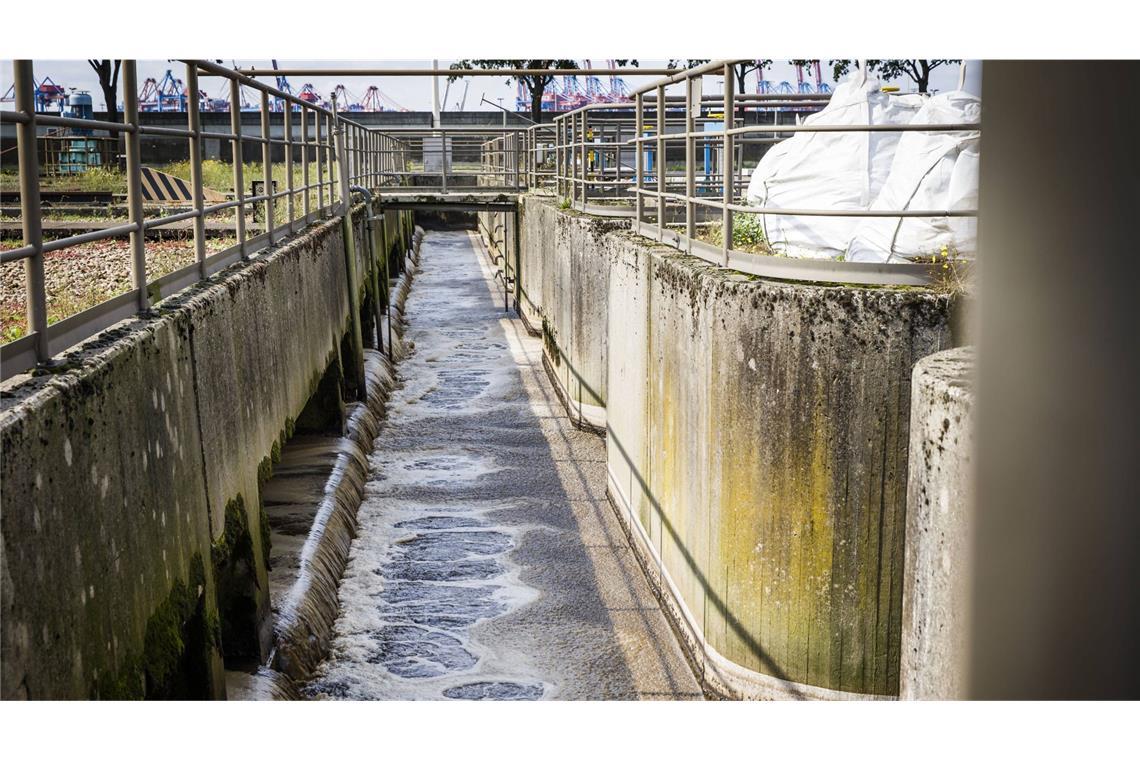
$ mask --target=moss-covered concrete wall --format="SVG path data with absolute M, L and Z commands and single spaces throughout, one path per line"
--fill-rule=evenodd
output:
M 607 310 L 611 261 L 615 254 L 609 233 L 618 232 L 628 225 L 623 222 L 584 215 L 574 211 L 558 209 L 534 197 L 523 198 L 524 216 L 520 262 L 523 295 L 520 310 L 532 330 L 542 331 L 546 345 L 546 367 L 574 422 L 592 428 L 605 430 L 607 387 Z
M 3 698 L 224 697 L 223 642 L 232 632 L 241 655 L 262 657 L 270 643 L 271 625 L 259 485 L 331 360 L 335 361 L 349 321 L 343 229 L 335 218 L 276 248 L 158 304 L 152 317 L 126 321 L 65 353 L 58 369 L 5 383 L 0 415 L 2 566 L 2 660 L 0 690 Z M 388 213 L 389 239 L 411 234 L 406 214 Z M 362 208 L 356 208 L 358 272 L 365 273 Z M 218 574 L 229 587 L 219 601 Z
M 620 224 L 581 217 L 532 196 L 523 204 L 523 284 L 532 294 L 527 319 L 546 321 L 563 362 L 575 365 L 564 377 L 585 376 L 604 391 L 611 496 L 709 690 L 728 696 L 841 697 L 851 695 L 898 695 L 911 369 L 920 357 L 951 346 L 951 298 L 924 290 L 835 287 L 766 281 L 723 270 L 618 228 Z

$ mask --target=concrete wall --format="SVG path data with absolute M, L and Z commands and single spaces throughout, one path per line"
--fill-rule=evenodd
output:
M 281 246 L 160 303 L 151 317 L 124 321 L 63 355 L 60 367 L 45 375 L 17 377 L 5 384 L 0 421 L 2 444 L 2 661 L 0 690 L 4 698 L 223 697 L 222 655 L 263 657 L 271 634 L 259 481 L 269 474 L 282 444 L 330 362 L 336 362 L 350 321 L 342 224 L 334 218 Z M 388 214 L 391 236 L 405 234 L 403 215 Z M 362 208 L 357 207 L 357 241 L 362 237 Z
M 626 222 L 583 215 L 574 211 L 556 209 L 531 196 L 524 200 L 524 218 L 520 250 L 521 285 L 520 312 L 533 332 L 542 332 L 546 346 L 546 368 L 573 421 L 588 428 L 605 429 L 608 379 L 607 318 L 610 290 L 609 281 L 612 266 L 619 258 L 620 240 L 609 236 L 626 228 Z
M 951 346 L 952 298 L 923 291 L 781 284 L 724 271 L 620 229 L 620 224 L 566 212 L 530 196 L 522 204 L 523 314 L 545 327 L 548 358 L 572 400 L 581 399 L 587 382 L 604 408 L 609 466 L 609 492 L 709 691 L 733 697 L 834 697 L 898 694 L 911 370 L 918 358 Z
M 909 699 L 963 699 L 967 697 L 968 635 L 970 622 L 971 550 L 970 512 L 973 504 L 973 465 L 974 349 L 960 348 L 926 357 L 915 365 L 913 380 L 902 623 L 902 650 L 900 696 Z

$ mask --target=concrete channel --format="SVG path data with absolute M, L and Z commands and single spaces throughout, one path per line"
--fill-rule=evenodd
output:
M 468 231 L 430 232 L 422 245 L 421 268 L 406 308 L 405 342 L 412 353 L 398 365 L 398 385 L 388 402 L 385 421 L 369 460 L 371 469 L 344 578 L 330 655 L 303 690 L 309 697 L 363 699 L 648 699 L 701 698 L 701 691 L 605 497 L 605 442 L 573 427 L 544 375 L 541 341 L 503 313 L 500 293 L 478 238 Z

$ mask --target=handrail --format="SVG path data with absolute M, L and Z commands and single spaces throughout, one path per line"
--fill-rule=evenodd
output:
M 930 279 L 922 264 L 863 265 L 843 261 L 824 265 L 785 258 L 775 267 L 767 257 L 733 249 L 734 218 L 739 214 L 867 218 L 972 217 L 974 209 L 831 209 L 758 207 L 739 202 L 748 177 L 744 159 L 799 132 L 978 132 L 978 124 L 826 125 L 799 123 L 799 115 L 821 109 L 829 100 L 827 93 L 737 94 L 733 60 L 714 61 L 689 69 L 552 69 L 534 70 L 338 69 L 331 72 L 343 76 L 519 76 L 529 74 L 663 74 L 661 78 L 633 90 L 633 102 L 592 103 L 558 115 L 548 123 L 498 126 L 446 125 L 367 126 L 353 122 L 336 108 L 311 103 L 253 77 L 261 75 L 327 73 L 331 70 L 287 69 L 230 70 L 207 60 L 182 60 L 195 93 L 199 76 L 221 77 L 229 82 L 231 103 L 240 103 L 242 86 L 259 92 L 261 121 L 257 134 L 244 134 L 239 111 L 232 107 L 229 131 L 212 132 L 202 128 L 197 101 L 189 104 L 186 127 L 143 125 L 139 120 L 135 61 L 123 61 L 125 118 L 117 123 L 35 112 L 31 61 L 15 61 L 16 110 L 0 113 L 0 121 L 17 126 L 23 245 L 0 253 L 2 263 L 24 260 L 28 335 L 0 349 L 4 379 L 35 364 L 46 364 L 75 335 L 90 334 L 84 322 L 121 314 L 125 300 L 117 295 L 114 308 L 100 306 L 69 318 L 67 331 L 49 334 L 43 255 L 70 246 L 127 235 L 131 241 L 131 294 L 140 312 L 149 309 L 146 232 L 190 221 L 198 278 L 205 278 L 221 259 L 240 260 L 272 247 L 307 223 L 340 213 L 345 201 L 335 131 L 343 129 L 342 150 L 347 181 L 380 194 L 407 185 L 410 178 L 439 177 L 438 185 L 416 185 L 419 190 L 450 192 L 467 176 L 483 192 L 552 191 L 583 212 L 631 218 L 632 229 L 714 263 L 747 271 L 816 280 L 824 270 L 839 281 L 912 284 Z M 36 129 L 43 126 L 109 133 L 126 145 L 129 216 L 125 224 L 44 241 L 40 213 Z M 147 219 L 142 201 L 140 136 L 186 140 L 190 147 L 191 208 Z M 228 141 L 233 155 L 233 200 L 206 204 L 202 176 L 202 140 Z M 235 244 L 222 254 L 206 255 L 206 218 L 232 209 Z M 682 96 L 668 94 L 668 88 L 714 74 L 723 76 L 723 95 L 702 95 L 699 87 L 686 86 Z M 246 188 L 244 145 L 260 146 L 259 189 Z M 697 226 L 720 219 L 720 247 L 699 240 Z M 271 101 L 282 106 L 281 123 L 274 129 L 269 118 Z M 666 160 L 679 142 L 684 144 L 684 163 Z M 285 155 L 283 178 L 272 161 L 275 150 Z M 189 282 L 186 276 L 158 278 L 167 284 Z M 302 176 L 298 184 L 294 169 L 298 150 Z M 781 115 L 796 117 L 796 123 L 781 123 Z
M 335 128 L 343 130 L 345 164 L 349 184 L 376 187 L 396 180 L 394 170 L 403 160 L 403 149 L 393 138 L 365 128 L 332 109 L 308 102 L 248 76 L 204 60 L 183 60 L 189 92 L 197 92 L 199 76 L 217 76 L 229 81 L 232 104 L 240 103 L 240 87 L 250 87 L 261 93 L 261 123 L 258 135 L 243 134 L 239 110 L 232 108 L 229 132 L 208 132 L 201 127 L 197 98 L 188 101 L 186 128 L 140 124 L 135 60 L 122 60 L 124 107 L 121 123 L 39 113 L 35 110 L 33 61 L 14 61 L 16 110 L 0 112 L 0 120 L 17 126 L 22 234 L 22 245 L 0 253 L 0 263 L 25 262 L 24 294 L 27 307 L 27 332 L 23 337 L 0 346 L 0 380 L 51 362 L 53 356 L 122 318 L 132 302 L 137 313 L 149 310 L 152 288 L 164 298 L 175 284 L 182 288 L 211 275 L 225 265 L 270 249 L 308 224 L 341 213 L 344 201 L 335 190 L 341 181 L 334 139 Z M 48 126 L 118 134 L 125 143 L 128 222 L 45 241 L 41 215 L 37 127 Z M 65 319 L 49 328 L 44 255 L 76 245 L 125 236 L 130 236 L 130 291 Z M 141 135 L 186 140 L 190 151 L 190 209 L 148 218 L 143 205 L 142 153 L 139 139 Z M 146 231 L 192 221 L 193 278 L 182 270 L 175 276 L 148 278 Z M 231 145 L 234 199 L 207 204 L 202 177 L 202 140 L 221 140 Z M 237 243 L 219 254 L 206 254 L 206 217 L 233 209 L 233 233 Z M 261 145 L 261 192 L 247 192 L 245 186 L 243 144 Z M 284 104 L 280 137 L 274 134 L 269 120 L 270 98 Z M 262 213 L 262 230 L 254 229 L 245 222 L 250 211 Z M 272 162 L 275 145 L 284 153 L 284 178 Z M 295 152 L 301 151 L 302 182 L 295 182 Z
M 552 176 L 555 192 L 579 211 L 606 216 L 629 216 L 636 231 L 716 264 L 770 276 L 775 269 L 760 260 L 773 257 L 733 249 L 734 220 L 737 214 L 862 218 L 975 218 L 977 209 L 845 209 L 751 206 L 739 201 L 749 179 L 743 159 L 750 152 L 754 161 L 762 147 L 801 132 L 840 133 L 979 132 L 979 123 L 837 125 L 800 123 L 799 115 L 825 106 L 830 94 L 736 94 L 734 66 L 743 61 L 714 61 L 662 78 L 634 90 L 634 103 L 589 104 L 553 118 L 556 167 Z M 803 259 L 783 257 L 778 269 L 784 279 L 800 269 L 804 280 L 818 281 L 823 268 L 837 281 L 876 284 L 928 284 L 937 273 L 934 266 L 921 262 L 880 265 L 836 261 L 830 269 Z M 686 83 L 712 74 L 724 77 L 723 95 L 695 97 L 701 90 Z M 698 225 L 719 222 L 721 241 L 717 252 L 697 236 Z M 678 142 L 685 144 L 683 169 L 671 155 Z M 686 84 L 683 96 L 668 95 L 667 86 Z M 796 116 L 796 123 L 781 123 L 780 114 Z M 747 123 L 745 118 L 768 119 L 770 123 Z M 683 215 L 669 205 L 684 206 Z

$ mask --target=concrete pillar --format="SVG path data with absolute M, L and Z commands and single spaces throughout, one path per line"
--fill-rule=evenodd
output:
M 979 243 L 980 274 L 977 492 L 969 695 L 976 698 L 1107 698 L 1140 696 L 1140 571 L 1140 490 L 1137 486 L 1137 434 L 1140 429 L 1140 262 L 1137 226 L 1140 209 L 1140 119 L 1135 94 L 1140 62 L 1045 62 L 987 61 L 984 68 Z
M 930 355 L 916 362 L 912 378 L 900 667 L 900 699 L 965 699 L 970 605 L 970 516 L 973 500 L 973 469 L 974 348 L 964 347 Z

